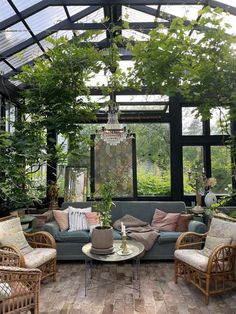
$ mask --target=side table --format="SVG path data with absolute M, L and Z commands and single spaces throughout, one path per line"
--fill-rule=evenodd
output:
M 140 260 L 141 256 L 144 251 L 144 245 L 137 241 L 131 240 L 127 240 L 127 246 L 130 251 L 130 254 L 121 254 L 121 246 L 122 240 L 114 240 L 114 252 L 109 254 L 96 254 L 91 252 L 92 243 L 87 243 L 82 247 L 82 251 L 85 256 L 85 296 L 87 295 L 87 291 L 89 288 L 89 284 L 91 284 L 92 278 L 92 263 L 94 260 L 99 261 L 103 263 L 108 262 L 120 262 L 132 259 L 133 263 L 133 287 L 127 286 L 128 287 L 139 292 L 139 298 L 141 293 L 140 278 Z M 110 284 L 115 282 L 109 279 L 106 283 Z M 90 276 L 87 275 L 90 274 Z

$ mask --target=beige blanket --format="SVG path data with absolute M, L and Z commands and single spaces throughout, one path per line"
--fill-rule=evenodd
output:
M 146 251 L 150 250 L 151 248 L 154 244 L 157 238 L 160 234 L 157 231 L 153 230 L 149 224 L 137 218 L 130 215 L 126 215 L 121 218 L 115 221 L 113 225 L 114 229 L 121 230 L 121 222 L 123 222 L 126 228 L 127 235 L 131 238 L 142 243 L 144 246 Z

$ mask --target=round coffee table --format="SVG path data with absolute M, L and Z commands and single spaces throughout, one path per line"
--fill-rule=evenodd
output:
M 140 270 L 139 272 L 140 264 L 140 259 L 144 250 L 144 245 L 140 242 L 132 240 L 127 240 L 128 253 L 122 253 L 121 247 L 122 241 L 120 240 L 114 240 L 113 247 L 114 245 L 114 249 L 113 253 L 107 254 L 96 254 L 91 252 L 92 243 L 87 243 L 82 247 L 82 251 L 85 256 L 85 297 L 87 294 L 89 283 L 88 273 L 90 273 L 90 279 L 92 279 L 92 271 L 91 273 L 92 263 L 94 260 L 102 262 L 120 262 L 133 259 L 133 288 L 139 292 L 139 298 L 141 293 L 140 286 Z

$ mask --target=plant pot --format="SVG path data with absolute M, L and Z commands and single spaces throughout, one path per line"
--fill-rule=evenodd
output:
M 92 232 L 91 239 L 92 246 L 92 250 L 97 253 L 108 253 L 113 251 L 113 228 L 111 227 L 103 227 L 99 226 L 95 228 L 94 228 Z

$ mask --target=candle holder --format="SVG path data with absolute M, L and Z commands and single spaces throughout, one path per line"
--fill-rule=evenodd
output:
M 126 236 L 123 232 L 121 235 L 121 238 L 122 242 L 120 247 L 121 249 L 123 254 L 125 254 L 129 252 L 129 250 L 127 244 Z

